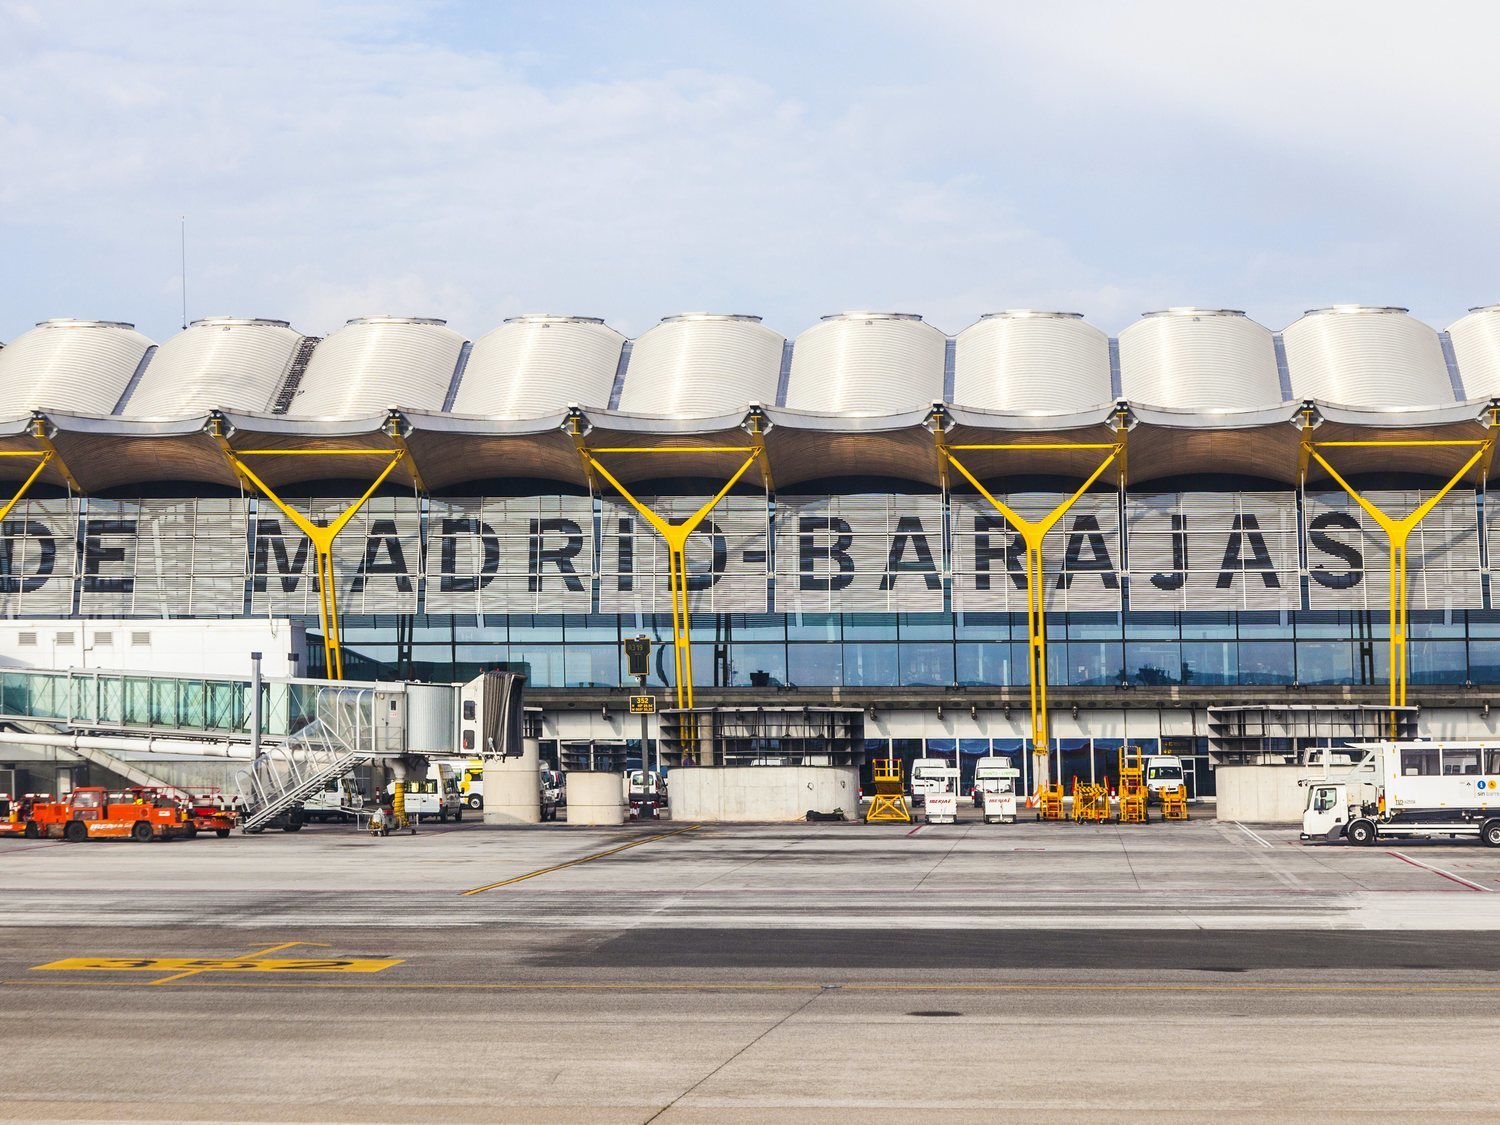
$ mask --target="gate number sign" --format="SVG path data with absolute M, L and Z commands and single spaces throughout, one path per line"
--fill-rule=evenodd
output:
M 654 696 L 648 695 L 631 695 L 630 700 L 630 713 L 648 715 L 656 713 L 656 701 Z

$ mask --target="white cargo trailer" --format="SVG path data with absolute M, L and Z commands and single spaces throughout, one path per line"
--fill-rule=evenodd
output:
M 1383 839 L 1439 838 L 1476 838 L 1486 846 L 1500 847 L 1500 744 L 1475 742 L 1388 742 L 1352 746 L 1359 760 L 1345 772 L 1301 779 L 1307 792 L 1301 837 L 1305 841 L 1345 839 L 1355 845 L 1372 845 Z

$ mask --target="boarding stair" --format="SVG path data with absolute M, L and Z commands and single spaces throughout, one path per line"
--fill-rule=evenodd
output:
M 236 773 L 236 782 L 243 809 L 241 827 L 247 833 L 260 832 L 273 821 L 299 807 L 334 780 L 352 774 L 357 767 L 370 763 L 377 756 L 372 718 L 373 693 L 367 688 L 328 687 L 317 690 L 314 718 L 279 745 L 273 746 Z

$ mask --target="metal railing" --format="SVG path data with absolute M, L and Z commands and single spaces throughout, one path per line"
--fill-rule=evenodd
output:
M 373 718 L 374 694 L 371 688 L 324 687 L 316 692 L 314 718 L 237 773 L 236 782 L 245 811 L 242 827 L 245 832 L 256 832 L 325 788 L 328 782 L 343 776 L 376 757 Z

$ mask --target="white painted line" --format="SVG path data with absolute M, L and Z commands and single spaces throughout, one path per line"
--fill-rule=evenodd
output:
M 1274 850 L 1274 845 L 1263 837 L 1239 822 L 1234 822 L 1237 828 L 1252 840 L 1264 848 Z
M 1444 878 L 1479 892 L 1492 893 L 1492 888 L 1483 885 L 1415 858 L 1403 852 L 1391 850 L 1390 854 L 1414 866 L 1427 870 Z

